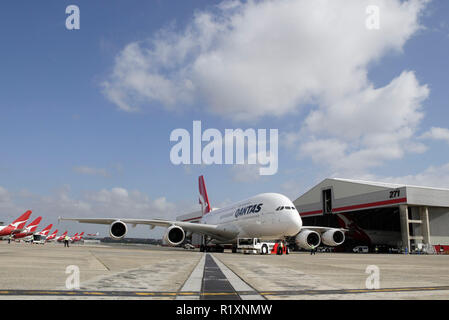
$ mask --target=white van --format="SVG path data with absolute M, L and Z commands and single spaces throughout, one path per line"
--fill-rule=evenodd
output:
M 353 248 L 353 252 L 356 253 L 368 253 L 369 251 L 369 250 L 368 246 L 357 246 Z

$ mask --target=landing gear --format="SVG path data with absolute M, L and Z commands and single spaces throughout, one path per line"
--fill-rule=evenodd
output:
M 200 245 L 200 252 L 220 252 L 220 253 L 224 252 L 224 247 L 220 245 L 208 245 L 211 240 L 212 239 L 208 239 L 205 237 L 203 237 L 203 244 Z

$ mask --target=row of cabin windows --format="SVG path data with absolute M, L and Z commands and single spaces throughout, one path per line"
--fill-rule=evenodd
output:
M 274 211 L 280 211 L 285 209 L 288 210 L 296 210 L 296 209 L 295 207 L 285 206 L 280 206 Z

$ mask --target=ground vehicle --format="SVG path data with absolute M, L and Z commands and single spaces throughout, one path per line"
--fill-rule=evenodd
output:
M 187 243 L 183 245 L 184 249 L 191 249 L 191 250 L 195 249 L 195 246 L 191 245 L 193 244 Z
M 358 253 L 368 253 L 369 251 L 369 250 L 368 246 L 357 246 L 353 248 L 353 252 Z
M 272 242 L 263 242 L 258 238 L 238 238 L 237 241 L 237 250 L 243 253 L 250 253 L 269 254 L 274 253 L 276 252 L 272 252 L 274 247 L 276 243 Z
M 46 236 L 37 234 L 34 234 L 33 236 L 32 243 L 37 244 L 45 244 L 46 240 Z

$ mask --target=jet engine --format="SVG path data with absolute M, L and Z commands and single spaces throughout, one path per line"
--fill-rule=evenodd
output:
M 310 230 L 302 230 L 296 237 L 295 241 L 298 246 L 304 249 L 308 250 L 316 248 L 319 244 L 320 244 L 321 240 L 320 234 L 314 231 Z
M 164 236 L 164 242 L 171 246 L 176 246 L 180 244 L 184 241 L 185 237 L 185 233 L 183 229 L 182 228 L 178 226 L 172 225 L 167 230 Z
M 121 239 L 126 235 L 127 231 L 127 225 L 123 222 L 119 220 L 115 221 L 111 224 L 109 233 L 112 239 L 119 240 Z
M 336 229 L 331 229 L 322 234 L 322 241 L 325 245 L 332 246 L 337 246 L 341 244 L 345 241 L 345 235 L 343 231 Z

